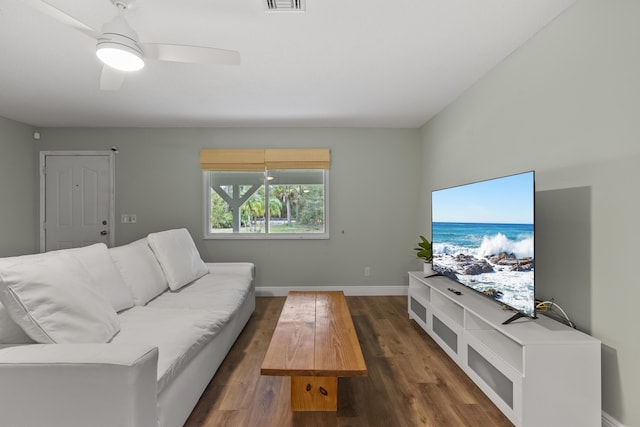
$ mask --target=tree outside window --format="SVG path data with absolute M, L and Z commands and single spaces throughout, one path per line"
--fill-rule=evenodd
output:
M 329 171 L 316 169 L 310 170 L 273 170 L 262 172 L 221 172 L 213 171 L 205 172 L 205 181 L 208 187 L 207 238 L 266 238 L 287 236 L 293 238 L 328 238 L 326 215 L 327 178 Z

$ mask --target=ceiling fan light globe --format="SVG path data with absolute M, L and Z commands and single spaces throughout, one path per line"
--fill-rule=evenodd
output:
M 141 56 L 136 50 L 117 43 L 107 42 L 103 42 L 97 44 L 96 55 L 104 64 L 121 71 L 136 71 L 142 69 L 144 66 L 144 61 Z

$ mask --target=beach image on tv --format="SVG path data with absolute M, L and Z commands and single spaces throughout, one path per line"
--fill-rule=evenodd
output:
M 432 195 L 432 222 L 433 266 L 434 270 L 522 312 L 532 316 L 535 312 L 534 299 L 534 205 L 533 173 L 532 172 L 456 187 L 434 191 Z

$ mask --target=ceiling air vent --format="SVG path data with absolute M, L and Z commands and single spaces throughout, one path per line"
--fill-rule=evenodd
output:
M 267 11 L 278 12 L 278 11 L 283 12 L 290 11 L 305 12 L 305 0 L 266 0 Z

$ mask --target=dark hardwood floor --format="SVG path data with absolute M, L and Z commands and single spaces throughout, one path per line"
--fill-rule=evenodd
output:
M 285 299 L 284 297 L 258 297 L 255 312 L 208 387 L 185 425 L 189 427 L 203 426 L 220 427 L 286 426 L 358 427 L 469 426 L 480 427 L 513 425 L 463 372 L 415 322 L 408 319 L 406 297 L 347 297 L 348 302 L 368 369 L 369 377 L 339 378 L 338 412 L 290 412 L 290 378 L 260 376 L 260 367 Z

